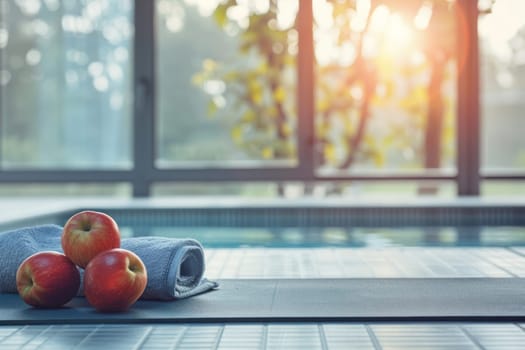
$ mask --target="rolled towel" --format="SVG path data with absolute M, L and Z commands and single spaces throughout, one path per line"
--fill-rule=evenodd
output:
M 199 242 L 193 239 L 178 239 L 163 237 L 137 237 L 122 240 L 121 247 L 137 254 L 145 264 L 148 276 L 148 282 L 142 298 L 164 300 L 179 299 L 188 297 L 205 292 L 218 287 L 217 283 L 203 278 L 205 267 L 205 260 L 203 248 Z
M 148 274 L 148 282 L 141 299 L 171 300 L 185 298 L 209 291 L 218 287 L 217 283 L 203 278 L 205 263 L 203 248 L 199 242 L 193 239 L 178 239 L 162 237 L 138 237 L 134 238 L 121 239 L 121 247 L 131 251 L 138 255 L 144 263 Z M 23 260 L 34 253 L 47 250 L 57 251 L 63 253 L 61 245 L 62 226 L 54 225 L 42 225 L 23 228 L 0 233 L 0 293 L 16 293 L 16 271 Z M 78 293 L 82 295 L 82 287 Z

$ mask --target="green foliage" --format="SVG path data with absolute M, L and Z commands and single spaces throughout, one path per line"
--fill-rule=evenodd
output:
M 316 66 L 316 137 L 319 144 L 317 158 L 320 167 L 346 169 L 358 164 L 374 168 L 390 166 L 397 168 L 420 168 L 433 162 L 424 161 L 438 151 L 443 162 L 452 163 L 454 126 L 453 98 L 450 91 L 441 92 L 445 83 L 454 77 L 453 66 L 448 64 L 454 60 L 455 46 L 453 4 L 445 0 L 373 1 L 366 14 L 356 1 L 326 0 L 332 23 L 330 38 L 323 38 L 318 28 L 313 29 L 318 33 L 316 45 L 322 45 L 324 40 L 334 40 L 332 59 L 320 61 Z M 263 13 L 251 12 L 246 26 L 238 26 L 228 15 L 230 10 L 238 5 L 237 1 L 230 0 L 219 5 L 213 15 L 217 25 L 225 30 L 235 28 L 238 33 L 239 52 L 249 64 L 233 67 L 224 62 L 204 63 L 202 71 L 194 77 L 194 83 L 201 86 L 212 80 L 219 80 L 227 85 L 223 96 L 231 108 L 221 108 L 211 101 L 208 109 L 209 115 L 234 114 L 236 121 L 231 131 L 232 140 L 252 157 L 278 159 L 295 157 L 295 81 L 296 59 L 291 48 L 296 45 L 297 35 L 295 27 L 277 28 L 278 0 L 272 0 L 268 11 Z M 431 16 L 424 26 L 417 28 L 413 24 L 425 6 L 430 6 Z M 343 47 L 354 51 L 354 58 L 345 62 L 340 61 L 337 56 L 343 53 Z M 433 114 L 438 116 L 437 130 L 430 130 L 431 125 L 428 121 Z M 387 24 L 377 22 L 378 13 L 386 9 L 389 17 L 384 19 Z M 425 142 L 432 132 L 439 135 L 434 143 Z M 378 24 L 384 26 L 378 30 Z
M 203 62 L 202 70 L 193 77 L 193 83 L 203 88 L 209 81 L 222 81 L 228 86 L 221 96 L 213 96 L 208 107 L 209 116 L 218 115 L 235 119 L 231 132 L 231 139 L 252 159 L 292 159 L 295 154 L 295 97 L 288 92 L 295 90 L 295 58 L 289 49 L 290 43 L 289 36 L 291 29 L 284 30 L 277 28 L 277 12 L 276 1 L 271 1 L 270 11 L 263 13 L 250 13 L 247 28 L 242 28 L 228 17 L 228 11 L 232 6 L 236 6 L 236 1 L 229 1 L 217 6 L 213 14 L 214 19 L 219 27 L 224 29 L 233 28 L 239 32 L 238 37 L 239 42 L 238 49 L 243 61 L 235 66 L 229 62 L 216 62 L 208 59 Z M 213 97 L 220 97 L 227 101 L 227 108 L 222 108 L 213 102 Z
M 221 28 L 225 28 L 228 23 L 227 12 L 228 8 L 229 8 L 235 4 L 235 0 L 230 0 L 225 3 L 219 4 L 215 10 L 213 14 L 214 19 Z

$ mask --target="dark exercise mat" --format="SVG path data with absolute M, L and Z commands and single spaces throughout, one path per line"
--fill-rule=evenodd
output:
M 426 279 L 295 279 L 291 280 L 259 279 L 220 280 L 220 289 L 187 299 L 169 302 L 153 301 L 139 301 L 127 312 L 112 314 L 99 313 L 89 306 L 84 298 L 76 298 L 63 308 L 50 310 L 30 308 L 15 294 L 0 294 L 0 324 L 34 324 L 125 323 L 194 322 L 228 322 L 251 321 L 265 322 L 286 321 L 358 321 L 362 322 L 383 321 L 492 321 L 525 322 L 525 279 L 515 278 L 430 278 Z

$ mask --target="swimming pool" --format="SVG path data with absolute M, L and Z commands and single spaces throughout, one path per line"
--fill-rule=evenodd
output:
M 190 237 L 198 240 L 207 248 L 232 248 L 255 247 L 294 248 L 321 247 L 372 247 L 376 248 L 387 247 L 484 247 L 494 247 L 525 246 L 525 227 L 519 226 L 479 226 L 385 227 L 237 227 L 214 227 L 152 226 L 145 227 L 129 226 L 124 223 L 121 227 L 122 237 L 142 236 L 146 235 L 176 237 Z
M 409 205 L 384 204 L 380 205 L 310 204 L 249 204 L 223 205 L 217 203 L 195 206 L 131 206 L 83 207 L 67 210 L 62 210 L 1 224 L 0 230 L 45 223 L 63 225 L 72 214 L 80 210 L 89 209 L 103 211 L 113 216 L 119 225 L 123 237 L 153 235 L 173 237 L 191 237 L 197 239 L 207 248 L 273 247 L 279 248 L 333 247 L 494 247 L 525 246 L 525 204 L 489 204 L 452 202 L 443 204 Z

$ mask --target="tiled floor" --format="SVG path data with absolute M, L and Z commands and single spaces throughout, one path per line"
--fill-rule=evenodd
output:
M 212 279 L 217 278 L 340 278 L 374 277 L 381 278 L 394 277 L 405 278 L 438 277 L 525 277 L 525 254 L 521 255 L 516 251 L 504 248 L 406 248 L 308 248 L 304 249 L 292 248 L 207 249 L 207 276 Z
M 240 349 L 343 349 L 348 350 L 387 349 L 456 349 L 461 350 L 476 349 L 521 350 L 525 341 L 524 325 L 512 324 L 369 324 L 325 323 L 323 324 L 240 324 L 156 325 L 76 325 L 9 327 L 0 327 L 0 346 L 1 350 L 18 349 L 48 349 L 52 350 L 73 349 L 209 349 Z
M 419 349 L 443 349 L 521 350 L 525 348 L 525 324 L 501 323 L 496 324 L 406 323 L 359 324 L 355 323 L 247 323 L 243 324 L 152 324 L 13 326 L 0 326 L 0 349 L 129 349 L 327 349 L 398 349 L 402 350 Z M 413 278 L 420 277 L 456 277 L 460 278 L 479 277 L 525 277 L 525 251 L 521 248 L 512 249 L 500 248 L 313 248 L 300 249 L 257 248 L 236 249 L 207 249 L 207 277 L 212 278 L 280 278 L 387 277 Z

